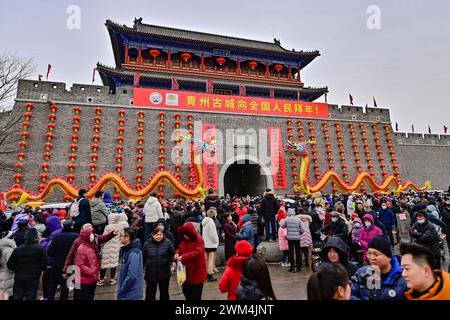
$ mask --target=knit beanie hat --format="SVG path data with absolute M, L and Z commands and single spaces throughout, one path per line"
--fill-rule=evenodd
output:
M 385 255 L 390 258 L 392 257 L 392 252 L 390 240 L 387 239 L 381 236 L 376 236 L 369 242 L 368 247 L 368 248 L 372 248 L 377 250 L 381 252 Z
M 249 242 L 245 240 L 241 240 L 236 243 L 235 247 L 237 255 L 242 256 L 250 257 L 252 255 L 253 251 L 253 247 Z
M 242 217 L 242 222 L 245 223 L 251 220 L 251 218 L 249 214 L 247 214 Z

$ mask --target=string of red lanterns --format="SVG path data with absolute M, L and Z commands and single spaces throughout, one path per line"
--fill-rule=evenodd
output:
M 28 129 L 30 125 L 24 125 L 31 119 L 32 115 L 33 104 L 27 103 L 25 106 L 26 111 L 23 115 L 24 120 L 22 125 L 21 140 L 19 143 L 20 151 L 18 154 L 18 161 L 15 166 L 16 171 L 13 177 L 15 184 L 20 184 L 22 182 L 23 176 L 24 163 L 23 162 L 25 158 L 25 152 L 28 145 L 27 140 L 30 135 Z
M 57 117 L 56 112 L 58 111 L 58 107 L 54 104 L 49 104 L 50 109 L 50 113 L 48 117 L 50 122 L 48 123 L 46 136 L 48 141 L 44 143 L 44 147 L 43 158 L 44 162 L 39 167 L 43 170 L 39 176 L 43 184 L 38 184 L 38 189 L 41 193 L 46 186 L 44 183 L 48 180 L 48 172 L 50 165 L 48 161 L 50 160 L 52 155 L 51 150 L 53 146 L 52 141 L 56 135 L 52 134 L 56 127 L 55 122 Z
M 313 156 L 313 158 L 312 159 L 314 164 L 313 167 L 315 173 L 314 174 L 315 178 L 318 179 L 320 178 L 320 173 L 318 172 L 320 167 L 319 168 L 317 153 L 317 144 L 312 144 L 311 147 L 311 152 Z M 310 135 L 309 138 L 311 141 L 315 140 L 316 137 L 314 133 L 315 129 L 313 126 L 313 120 L 309 120 L 307 121 L 308 125 L 308 130 L 310 131 Z
M 181 180 L 181 172 L 180 174 L 181 168 L 181 159 L 180 155 L 181 145 L 180 147 L 181 140 L 178 138 L 181 132 L 180 133 L 180 128 L 181 124 L 180 119 L 181 116 L 180 113 L 175 113 L 174 118 L 175 116 L 175 128 L 176 128 L 174 133 L 176 138 L 174 141 L 175 145 L 174 149 L 175 153 L 175 170 L 176 172 L 175 177 L 179 180 Z M 176 193 L 175 196 L 178 200 L 180 197 L 179 193 Z
M 364 153 L 366 157 L 366 162 L 367 160 L 368 165 L 367 167 L 370 174 L 373 178 L 375 175 L 375 174 L 373 170 L 373 167 L 371 155 L 371 151 L 369 150 L 369 146 L 367 134 L 364 123 L 360 123 L 359 125 L 360 129 L 360 132 L 362 136 L 363 145 L 364 149 Z
M 294 187 L 294 191 L 298 193 L 297 188 L 299 184 L 299 181 L 297 180 L 298 176 L 297 169 L 297 157 L 293 154 L 291 154 L 291 160 L 292 174 Z M 293 132 L 292 121 L 291 119 L 287 119 L 286 123 L 287 125 L 288 139 L 290 142 L 294 142 L 294 137 Z
M 401 183 L 399 166 L 397 162 L 396 153 L 394 149 L 394 146 L 392 142 L 390 126 L 386 124 L 384 126 L 386 138 L 386 140 L 388 144 L 390 159 L 392 163 L 392 167 L 394 170 L 394 175 Z
M 118 124 L 119 126 L 117 130 L 118 134 L 117 139 L 116 151 L 117 151 L 116 159 L 117 165 L 116 163 L 115 170 L 119 175 L 123 168 L 122 162 L 123 160 L 123 155 L 122 155 L 124 147 L 123 148 L 124 138 L 124 131 L 125 117 L 126 113 L 124 109 L 120 109 L 118 112 L 119 117 L 118 120 Z
M 91 172 L 89 175 L 89 179 L 91 182 L 91 184 L 89 184 L 89 188 L 92 188 L 94 185 L 94 183 L 97 179 L 97 173 L 96 175 L 98 164 L 97 166 L 99 144 L 98 146 L 98 144 L 100 140 L 100 135 L 97 133 L 99 133 L 101 128 L 100 123 L 101 125 L 101 120 L 102 108 L 100 107 L 96 107 L 95 110 L 94 122 L 93 129 L 94 133 L 91 138 L 92 140 L 91 151 L 91 162 L 89 166 Z
M 343 180 L 347 183 L 348 183 L 348 177 L 349 175 L 348 170 L 348 166 L 346 162 L 345 152 L 344 145 L 343 141 L 342 130 L 340 122 L 335 122 L 334 126 L 336 127 L 336 132 L 340 157 L 342 173 Z
M 145 117 L 145 113 L 143 110 L 139 110 L 141 111 L 138 111 L 138 136 L 137 140 L 139 149 L 140 150 L 138 154 L 142 155 L 144 148 L 143 146 L 144 140 L 143 136 L 144 132 Z M 142 187 L 141 183 L 143 178 L 142 169 L 143 171 L 142 159 L 140 156 L 139 159 L 137 157 L 136 162 L 136 170 L 137 172 L 135 178 L 137 183 L 135 188 L 139 191 Z
M 165 132 L 165 119 L 164 121 L 165 116 L 165 112 L 161 111 L 159 114 L 160 119 L 159 124 L 160 122 L 160 152 L 159 160 L 160 162 L 159 167 L 160 171 L 166 170 L 165 169 L 165 163 L 164 165 L 165 158 L 165 154 L 164 156 L 165 151 L 165 147 L 164 146 L 165 142 L 165 136 L 164 138 Z M 163 192 L 164 188 L 164 183 L 162 182 L 158 184 L 159 192 L 158 191 L 157 196 L 161 201 L 164 196 Z
M 384 179 L 388 174 L 385 170 L 386 166 L 385 164 L 385 160 L 383 154 L 384 154 L 382 149 L 381 148 L 380 138 L 378 135 L 377 124 L 375 123 L 376 124 L 372 125 L 373 130 L 374 140 L 376 144 L 378 159 L 380 163 L 380 167 L 382 171 L 381 173 Z

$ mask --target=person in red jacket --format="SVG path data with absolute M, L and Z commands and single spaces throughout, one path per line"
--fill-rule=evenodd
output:
M 77 250 L 75 257 L 75 265 L 79 270 L 81 288 L 78 297 L 79 300 L 94 300 L 96 285 L 100 268 L 99 257 L 98 259 L 96 248 L 94 232 L 93 228 L 89 227 L 81 231 L 80 236 L 82 243 Z
M 182 291 L 187 301 L 188 300 L 201 300 L 203 288 L 203 285 L 207 277 L 206 267 L 206 263 L 204 255 L 204 242 L 202 236 L 197 232 L 195 227 L 191 222 L 187 222 L 177 230 L 181 240 L 181 244 L 176 252 L 175 259 L 185 265 L 186 269 L 186 280 L 182 286 Z
M 228 300 L 236 300 L 236 291 L 241 279 L 242 271 L 242 267 L 245 261 L 252 255 L 253 249 L 252 245 L 246 240 L 238 241 L 235 247 L 236 251 L 236 255 L 231 257 L 227 262 L 227 266 L 218 285 L 220 291 L 224 293 L 228 291 Z

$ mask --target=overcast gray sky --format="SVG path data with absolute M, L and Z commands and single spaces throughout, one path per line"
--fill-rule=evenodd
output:
M 322 55 L 304 69 L 302 79 L 307 86 L 329 86 L 328 103 L 348 104 L 348 92 L 352 94 L 356 105 L 372 104 L 372 95 L 376 98 L 378 106 L 390 108 L 393 123 L 398 122 L 400 130 L 410 132 L 413 122 L 417 132 L 427 132 L 427 124 L 431 125 L 434 133 L 442 133 L 443 124 L 450 126 L 450 1 L 389 0 L 384 1 L 348 0 L 342 1 L 264 0 L 240 1 L 236 0 L 218 1 L 209 0 L 133 1 L 42 0 L 38 1 L 2 1 L 0 13 L 0 51 L 15 52 L 24 57 L 34 57 L 38 67 L 37 73 L 45 74 L 48 62 L 53 65 L 51 80 L 71 83 L 90 83 L 93 68 L 98 61 L 113 66 L 114 62 L 110 41 L 104 22 L 107 18 L 132 27 L 134 17 L 142 17 L 146 23 L 267 41 L 272 41 L 273 35 L 281 40 L 282 46 L 288 49 L 305 50 L 319 49 Z M 70 5 L 80 6 L 81 14 L 81 27 L 72 31 L 65 26 L 70 14 L 65 13 Z M 367 20 L 372 16 L 366 12 L 371 4 L 380 7 L 381 18 L 379 31 L 367 28 Z M 96 84 L 101 82 L 97 74 Z

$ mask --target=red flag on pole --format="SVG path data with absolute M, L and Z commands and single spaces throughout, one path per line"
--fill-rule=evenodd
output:
M 431 131 L 430 125 L 428 125 L 428 130 L 429 134 L 433 133 Z
M 207 80 L 206 83 L 206 92 L 208 93 L 212 93 L 210 94 L 214 93 L 214 85 L 212 80 Z
M 43 75 L 39 74 L 38 77 L 38 81 L 42 81 Z
M 274 99 L 275 97 L 275 92 L 273 88 L 272 88 L 269 90 L 270 94 L 270 99 Z
M 48 66 L 46 77 L 46 80 L 48 80 L 48 77 L 50 73 L 52 67 L 49 63 Z
M 447 134 L 448 128 L 448 127 L 444 125 L 444 134 Z
M 412 125 L 412 133 L 416 132 L 414 130 L 414 125 Z
M 246 86 L 242 84 L 240 84 L 239 87 L 239 95 L 242 96 L 246 96 Z
M 376 101 L 374 97 L 373 96 L 374 107 L 378 107 Z
M 134 87 L 139 87 L 141 74 L 140 72 L 135 72 L 134 77 Z
M 399 130 L 398 127 L 398 123 L 396 121 L 396 129 L 394 130 L 398 131 Z
M 349 97 L 350 105 L 354 105 L 353 102 L 353 98 L 351 94 L 349 94 Z
M 96 68 L 93 69 L 92 83 L 96 82 L 95 81 L 95 78 Z
M 177 81 L 177 78 L 176 77 L 172 77 L 171 80 L 171 90 L 177 91 L 178 89 L 179 91 L 179 85 Z

